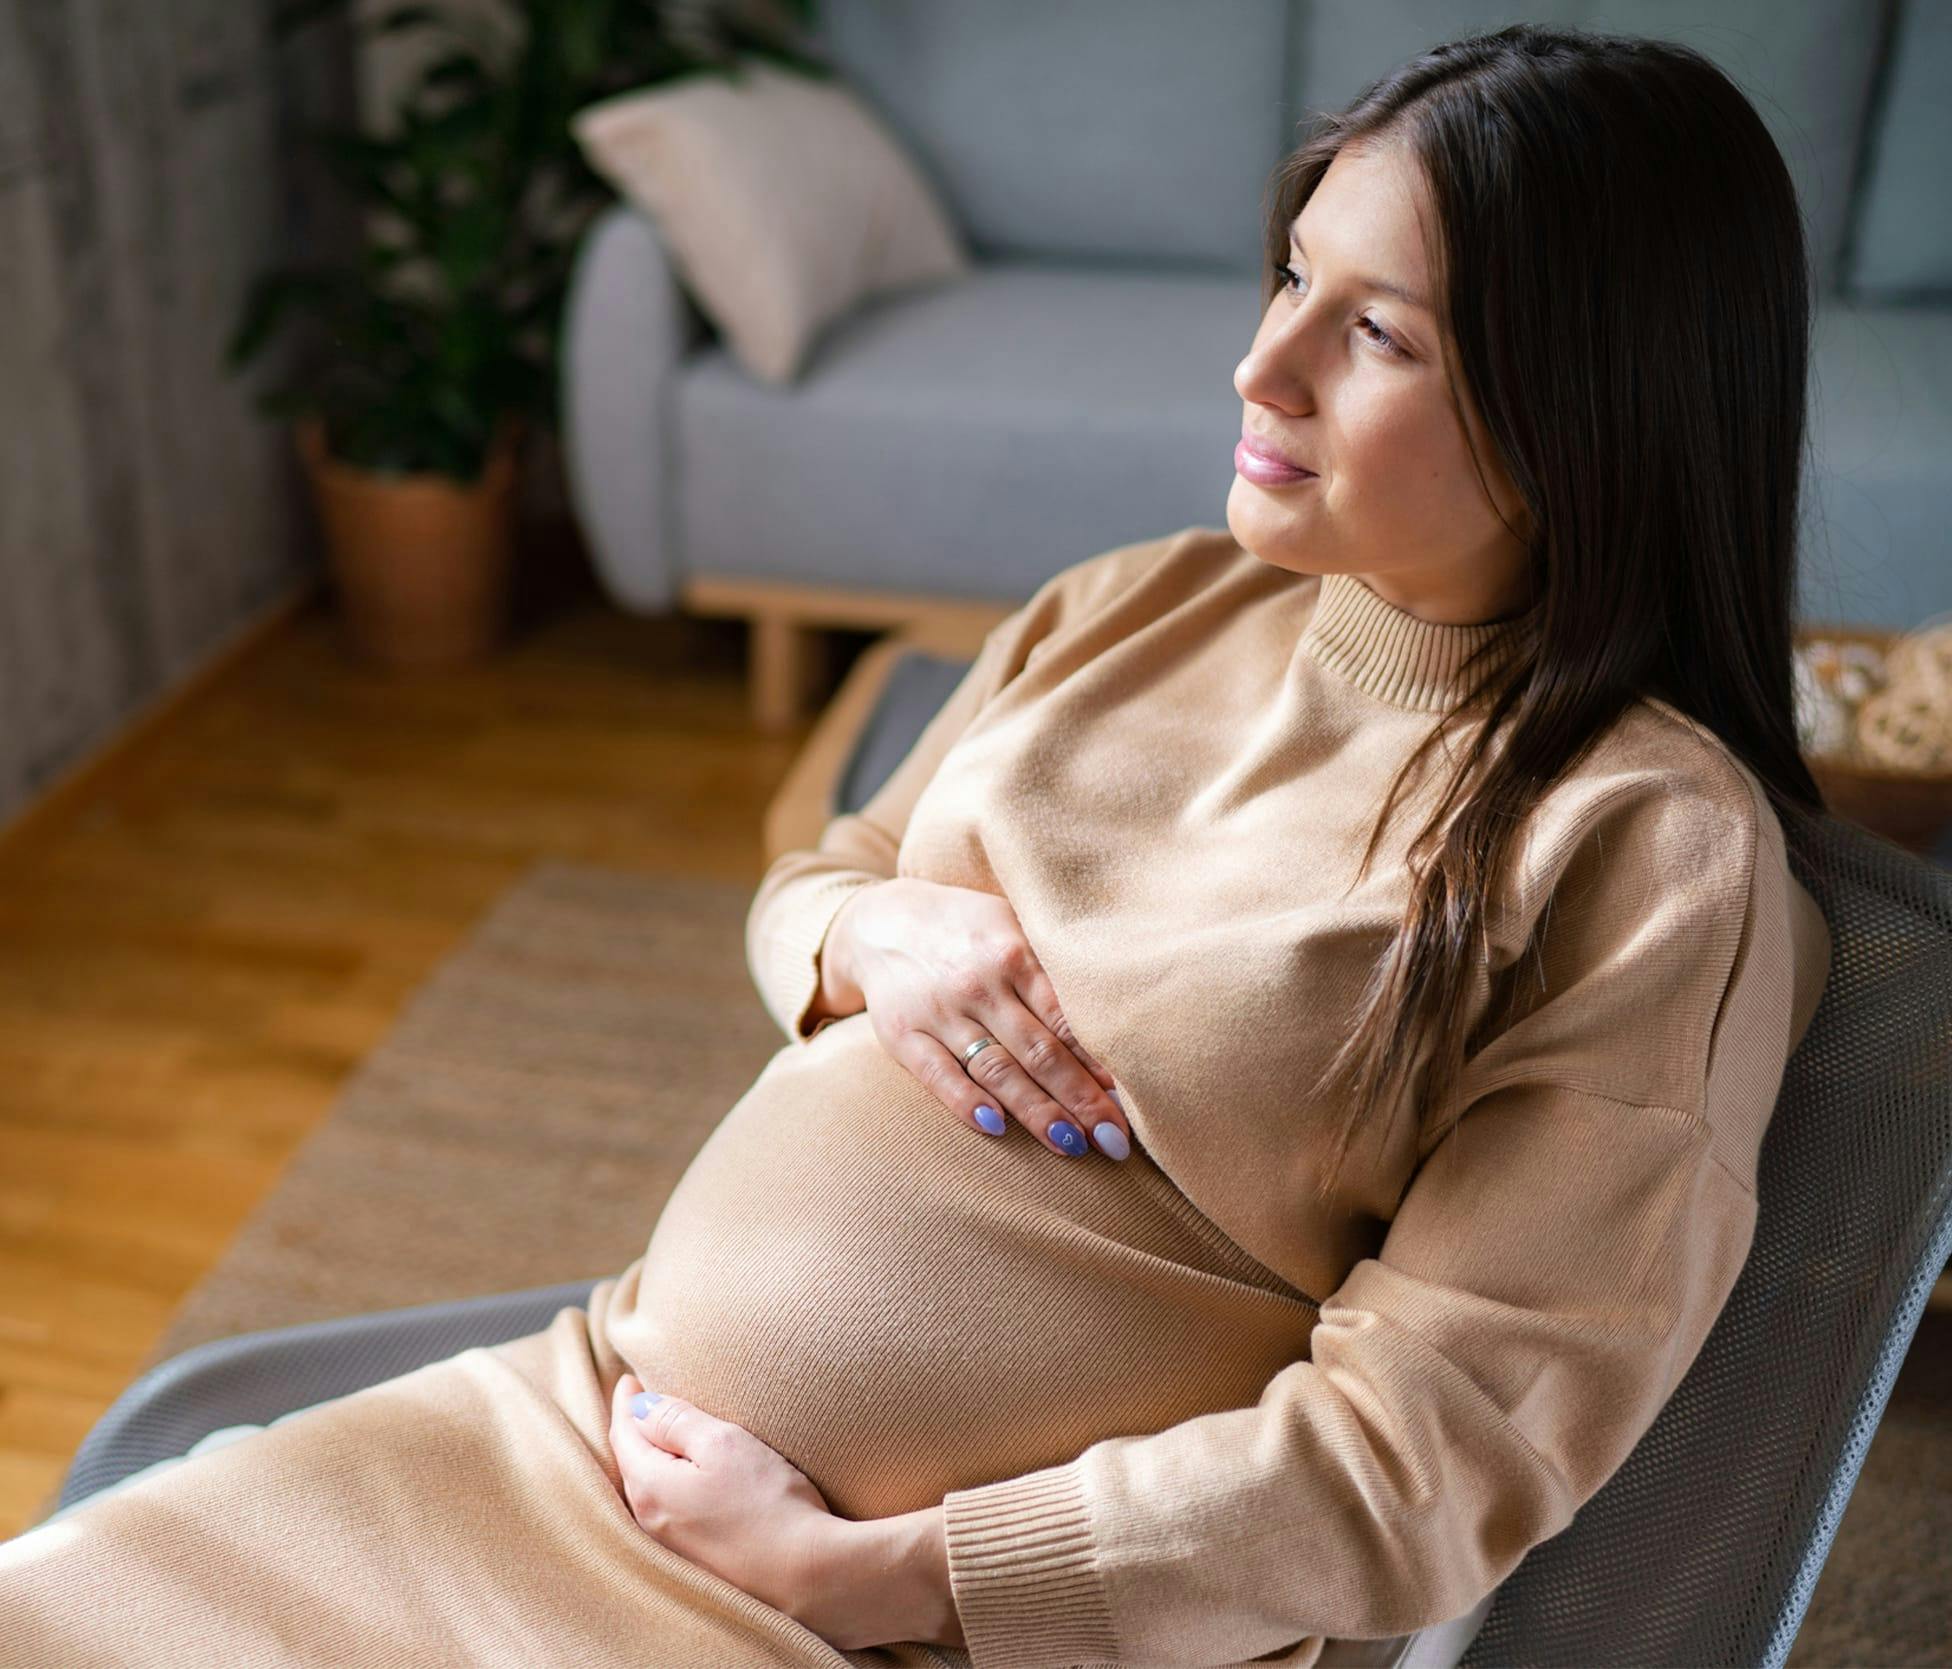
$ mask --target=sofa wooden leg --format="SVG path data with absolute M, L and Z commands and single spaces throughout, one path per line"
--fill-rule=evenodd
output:
M 804 717 L 815 680 L 826 668 L 826 634 L 818 628 L 805 626 L 782 614 L 763 614 L 752 617 L 749 644 L 749 686 L 753 724 L 761 733 L 776 734 L 790 730 Z

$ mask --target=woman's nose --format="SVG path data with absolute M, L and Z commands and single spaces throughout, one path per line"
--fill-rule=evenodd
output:
M 1307 412 L 1313 406 L 1310 329 L 1301 317 L 1301 309 L 1290 307 L 1284 318 L 1265 313 L 1247 353 L 1235 368 L 1234 387 L 1243 400 L 1269 405 L 1291 414 Z
M 1234 387 L 1243 401 L 1267 405 L 1291 414 L 1305 413 L 1312 405 L 1306 369 L 1298 364 L 1294 344 L 1278 354 L 1271 343 L 1259 343 L 1237 364 L 1233 378 Z

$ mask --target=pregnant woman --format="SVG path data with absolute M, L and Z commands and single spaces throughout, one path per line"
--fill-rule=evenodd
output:
M 0 1657 L 28 1665 L 1177 1666 L 1342 1662 L 1472 1609 L 1621 1466 L 1696 1357 L 1751 1247 L 1760 1141 L 1828 972 L 1829 934 L 1786 857 L 1818 795 L 1798 753 L 1791 712 L 1791 617 L 1810 305 L 1796 199 L 1755 110 L 1706 60 L 1676 47 L 1518 27 L 1419 56 L 1317 127 L 1273 181 L 1264 314 L 1234 375 L 1243 427 L 1224 519 L 1078 561 L 992 631 L 957 689 L 871 802 L 768 870 L 748 918 L 750 967 L 787 1040 L 702 1146 L 633 1263 L 539 1333 L 430 1364 L 108 1494 L 0 1548 Z

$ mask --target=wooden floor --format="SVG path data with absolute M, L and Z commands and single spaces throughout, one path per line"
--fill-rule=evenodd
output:
M 528 609 L 503 653 L 475 670 L 401 677 L 367 669 L 346 655 L 323 598 L 311 600 L 116 759 L 0 840 L 0 1537 L 38 1520 L 82 1436 L 126 1383 L 183 1295 L 203 1274 L 419 982 L 531 862 L 546 855 L 628 868 L 758 880 L 763 809 L 809 727 L 767 739 L 747 722 L 744 627 L 734 622 L 627 617 L 607 607 L 584 576 Z

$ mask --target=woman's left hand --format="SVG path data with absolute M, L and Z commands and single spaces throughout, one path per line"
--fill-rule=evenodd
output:
M 745 1429 L 671 1395 L 651 1404 L 644 1419 L 633 1417 L 630 1403 L 645 1388 L 634 1375 L 624 1374 L 614 1390 L 609 1435 L 624 1480 L 624 1497 L 640 1527 L 663 1545 L 802 1622 L 812 1581 L 850 1521 L 839 1519 L 806 1475 Z

